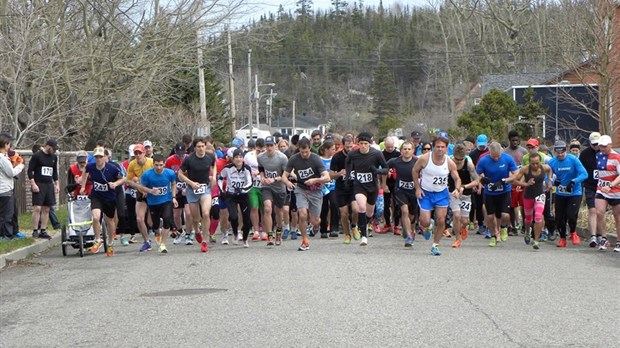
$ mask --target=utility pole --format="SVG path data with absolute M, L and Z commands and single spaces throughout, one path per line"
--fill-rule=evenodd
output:
M 295 120 L 296 114 L 296 102 L 297 101 L 293 100 L 293 106 L 292 123 L 292 132 L 291 137 L 297 133 L 296 130 Z
M 270 97 L 268 101 L 268 120 L 269 130 L 271 134 L 272 132 L 272 128 L 271 130 L 272 124 L 272 106 L 274 93 L 273 95 L 273 89 L 270 89 Z
M 247 81 L 248 85 L 248 96 L 249 100 L 248 107 L 248 119 L 249 131 L 250 139 L 252 139 L 252 101 L 253 96 L 252 89 L 251 66 L 251 54 L 252 50 L 248 48 L 248 77 Z
M 199 85 L 200 107 L 201 124 L 198 130 L 200 136 L 206 136 L 210 131 L 210 126 L 208 122 L 206 110 L 206 97 L 204 77 L 204 67 L 202 47 L 201 38 L 200 27 L 197 27 L 196 31 L 197 43 L 197 60 L 199 72 Z M 195 2 L 196 6 L 196 16 L 199 17 L 200 7 L 200 2 Z
M 228 59 L 229 73 L 229 81 L 230 103 L 230 113 L 232 121 L 232 137 L 236 136 L 237 122 L 236 108 L 235 95 L 234 83 L 233 68 L 233 63 L 232 48 L 230 31 L 227 29 L 228 50 L 228 54 L 229 60 Z

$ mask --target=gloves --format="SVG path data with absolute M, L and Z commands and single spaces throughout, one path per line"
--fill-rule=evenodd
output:
M 486 177 L 482 177 L 481 179 L 481 183 L 484 185 L 487 185 L 492 183 L 490 179 Z
M 555 187 L 556 185 L 556 187 L 561 185 L 561 183 L 560 179 L 558 179 L 556 178 L 553 184 Z
M 566 187 L 565 191 L 568 193 L 572 193 L 574 184 L 575 184 L 575 182 L 571 180 L 567 186 Z
M 235 196 L 238 196 L 242 194 L 242 192 L 241 188 L 235 188 L 234 193 Z

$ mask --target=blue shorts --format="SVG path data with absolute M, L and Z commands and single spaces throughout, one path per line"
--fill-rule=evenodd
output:
M 209 185 L 205 185 L 203 189 L 199 190 L 202 192 L 197 193 L 188 186 L 186 190 L 186 194 L 187 202 L 190 204 L 199 202 L 201 196 L 206 195 L 211 195 L 211 188 Z
M 431 211 L 438 207 L 447 208 L 450 204 L 450 194 L 447 188 L 445 190 L 438 192 L 434 192 L 423 190 L 424 196 L 420 199 L 418 199 L 418 203 L 421 210 Z

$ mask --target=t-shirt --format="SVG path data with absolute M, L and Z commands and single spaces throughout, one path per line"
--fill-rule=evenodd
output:
M 611 186 L 611 182 L 617 178 L 620 173 L 620 154 L 612 150 L 610 154 L 608 155 L 598 152 L 596 156 L 597 160 L 597 172 L 595 172 L 594 177 L 598 179 L 597 189 L 597 193 L 602 195 L 607 198 L 616 199 L 620 199 L 620 185 L 613 186 L 608 193 L 604 193 L 600 190 L 606 186 Z
M 410 161 L 405 161 L 400 157 L 390 159 L 387 163 L 388 168 L 394 171 L 395 175 L 395 190 L 401 190 L 409 192 L 413 192 L 415 187 L 414 182 L 412 170 L 418 158 L 413 157 Z
M 538 152 L 539 155 L 541 159 L 541 163 L 548 164 L 551 158 L 551 157 L 542 152 Z M 529 152 L 523 156 L 522 159 L 522 165 L 529 165 L 529 159 L 530 155 Z
M 256 151 L 250 151 L 245 154 L 244 159 L 244 163 L 248 165 L 251 169 L 253 173 L 258 173 L 258 163 L 257 158 Z M 255 187 L 259 187 L 261 186 L 260 181 L 260 175 L 257 174 L 253 176 L 253 186 Z
M 492 190 L 491 186 L 495 183 L 503 179 L 510 177 L 511 172 L 518 170 L 515 162 L 513 158 L 505 153 L 502 153 L 496 162 L 490 155 L 482 157 L 479 161 L 476 170 L 478 174 L 484 174 L 485 177 L 491 180 L 491 184 L 484 185 L 484 193 L 490 195 L 500 195 L 511 191 L 511 184 L 505 183 Z
M 129 164 L 127 170 L 127 180 L 130 181 L 135 177 L 141 178 L 140 177 L 141 175 L 148 170 L 152 168 L 153 168 L 153 159 L 151 158 L 146 158 L 145 163 L 142 165 L 138 164 L 138 163 L 137 159 L 132 160 Z
M 522 160 L 525 155 L 529 152 L 524 148 L 521 146 L 519 146 L 514 150 L 509 147 L 504 150 L 504 154 L 505 153 L 511 156 L 514 160 L 517 166 L 520 168 L 522 164 Z
M 325 184 L 324 185 L 324 189 L 323 187 L 324 194 L 327 194 L 335 189 L 335 180 L 331 180 L 331 181 Z M 324 165 L 326 171 L 330 171 L 331 162 L 333 157 L 329 158 L 325 158 L 321 157 L 321 159 Z
M 210 175 L 212 167 L 214 167 L 215 163 L 215 158 L 214 154 L 206 153 L 202 158 L 197 156 L 195 152 L 190 155 L 184 159 L 180 169 L 184 172 L 189 179 L 200 184 L 210 184 Z
M 377 186 L 378 172 L 379 168 L 383 168 L 387 170 L 387 164 L 383 156 L 382 152 L 374 148 L 370 148 L 368 153 L 365 154 L 361 153 L 359 149 L 353 150 L 350 152 L 346 159 L 347 173 L 355 172 L 354 177 L 353 175 L 354 184 L 360 185 L 369 191 L 373 191 L 377 190 Z
M 58 181 L 58 171 L 57 169 L 58 159 L 56 154 L 48 154 L 41 150 L 33 155 L 29 163 L 28 168 L 27 174 L 29 179 L 34 179 L 36 183 L 53 183 L 54 181 Z
M 171 169 L 165 167 L 161 174 L 156 173 L 154 168 L 152 168 L 143 173 L 141 177 L 141 184 L 146 187 L 152 189 L 158 189 L 158 194 L 147 193 L 147 205 L 160 205 L 172 201 L 172 185 L 174 185 L 176 180 L 176 173 Z
M 400 157 L 401 153 L 397 150 L 395 149 L 391 152 L 389 152 L 385 150 L 382 151 L 382 153 L 386 162 L 389 162 L 391 159 Z M 386 183 L 389 187 L 393 187 L 393 186 L 395 182 L 395 176 L 393 173 L 393 169 L 389 169 L 387 175 Z
M 282 153 L 276 150 L 273 156 L 269 156 L 267 152 L 262 153 L 257 157 L 258 167 L 259 172 L 263 173 L 266 178 L 270 178 L 274 179 L 278 177 L 281 177 L 286 168 L 288 162 L 288 158 Z M 276 181 L 271 184 L 262 187 L 268 187 L 277 192 L 284 192 L 286 188 L 285 184 L 281 181 Z
M 476 166 L 481 158 L 485 155 L 489 153 L 489 149 L 487 148 L 483 149 L 485 150 L 480 150 L 479 148 L 475 148 L 473 149 L 472 149 L 469 155 L 472 160 L 474 165 Z
M 85 171 L 89 174 L 88 180 L 92 181 L 93 187 L 90 196 L 106 201 L 116 201 L 116 193 L 114 189 L 110 188 L 109 183 L 114 182 L 123 177 L 117 166 L 111 163 L 106 163 L 102 169 L 98 169 L 95 162 L 87 164 Z
M 330 165 L 330 170 L 335 172 L 339 172 L 344 169 L 346 169 L 346 163 L 347 153 L 346 155 L 343 149 L 335 154 L 332 158 Z M 335 181 L 335 189 L 338 191 L 345 191 L 345 177 L 348 181 L 351 177 L 351 175 L 348 179 L 345 175 L 344 177 L 338 177 Z
M 560 180 L 560 184 L 556 189 L 556 194 L 560 196 L 581 196 L 582 192 L 581 183 L 587 179 L 587 172 L 577 157 L 571 154 L 566 154 L 566 157 L 562 160 L 560 160 L 556 157 L 549 161 L 549 165 L 558 180 Z M 575 181 L 571 192 L 566 192 L 566 186 L 572 181 Z
M 320 178 L 322 173 L 326 170 L 320 158 L 317 154 L 311 153 L 309 158 L 307 159 L 302 158 L 300 153 L 296 153 L 289 159 L 285 170 L 290 173 L 294 172 L 297 177 L 297 188 L 308 190 L 312 188 L 304 184 L 308 179 L 315 178 Z
M 224 188 L 223 183 L 225 179 L 227 183 L 225 190 L 230 194 L 232 194 L 236 191 L 240 191 L 240 193 L 247 193 L 252 187 L 252 180 L 251 169 L 248 165 L 244 164 L 238 170 L 233 163 L 229 163 L 222 171 L 218 179 L 218 185 L 224 193 Z
M 580 163 L 582 163 L 588 174 L 588 178 L 581 184 L 586 188 L 590 190 L 595 191 L 598 183 L 598 179 L 594 178 L 594 174 L 597 167 L 597 155 L 598 151 L 594 150 L 591 146 L 589 146 L 581 152 L 579 156 Z

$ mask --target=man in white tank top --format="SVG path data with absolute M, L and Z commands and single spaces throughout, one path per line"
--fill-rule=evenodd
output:
M 414 179 L 414 183 L 420 209 L 420 224 L 425 230 L 424 235 L 427 240 L 430 239 L 430 228 L 431 212 L 435 210 L 435 227 L 433 233 L 433 243 L 431 249 L 431 254 L 438 256 L 442 254 L 439 248 L 439 243 L 442 233 L 445 229 L 445 220 L 450 201 L 450 193 L 448 190 L 448 175 L 451 175 L 455 183 L 455 189 L 452 193 L 457 199 L 460 194 L 461 181 L 457 171 L 456 165 L 447 155 L 449 140 L 443 137 L 439 137 L 433 141 L 433 149 L 431 153 L 427 153 L 419 157 L 412 170 L 414 178 L 421 178 L 419 181 Z

